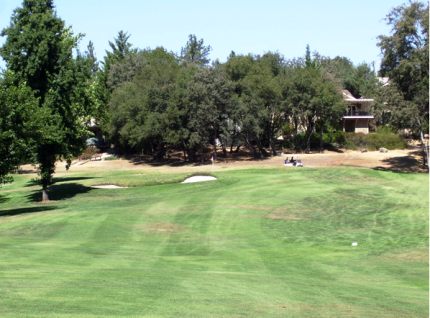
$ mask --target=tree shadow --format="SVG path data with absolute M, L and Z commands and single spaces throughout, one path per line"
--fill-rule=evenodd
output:
M 0 211 L 0 215 L 1 217 L 8 216 L 14 216 L 22 214 L 33 213 L 44 212 L 54 210 L 60 208 L 58 206 L 54 206 L 51 205 L 47 206 L 42 206 L 26 208 L 19 208 Z
M 403 172 L 428 172 L 428 167 L 424 167 L 422 160 L 419 160 L 412 155 L 419 155 L 422 153 L 419 151 L 409 152 L 409 156 L 404 156 L 387 158 L 381 161 L 388 166 L 379 166 L 372 169 L 375 170 L 384 171 Z
M 337 147 L 329 146 L 325 147 L 324 148 L 324 149 L 332 152 L 341 153 L 345 153 L 345 151 Z M 318 150 L 319 152 L 319 149 Z
M 56 184 L 49 186 L 48 191 L 49 200 L 54 201 L 58 201 L 72 198 L 77 195 L 87 193 L 92 190 L 92 188 L 76 183 L 67 183 L 65 184 Z M 34 190 L 31 194 L 27 195 L 27 199 L 31 202 L 40 202 L 42 197 L 42 189 L 38 190 Z
M 0 193 L 0 205 L 1 203 L 5 203 L 11 200 L 10 199 L 10 198 L 5 195 L 1 195 Z M 0 212 L 1 214 L 1 210 Z
M 96 179 L 101 177 L 54 177 L 53 180 L 54 185 L 56 183 L 64 182 L 75 181 L 83 180 Z
M 86 180 L 100 178 L 98 177 L 53 177 L 52 182 L 53 180 L 53 184 L 66 182 L 75 181 Z M 36 179 L 28 182 L 27 183 L 25 186 L 25 187 L 29 187 L 37 185 L 41 185 L 40 180 L 41 179 Z

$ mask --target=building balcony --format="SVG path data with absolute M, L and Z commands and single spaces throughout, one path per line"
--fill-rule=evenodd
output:
M 343 118 L 348 119 L 348 118 L 355 119 L 362 118 L 371 119 L 375 118 L 367 111 L 351 110 L 349 110 L 344 112 Z

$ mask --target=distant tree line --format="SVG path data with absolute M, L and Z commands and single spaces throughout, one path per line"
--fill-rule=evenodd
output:
M 168 149 L 173 147 L 182 149 L 186 158 L 191 161 L 197 160 L 196 154 L 210 144 L 215 148 L 219 144 L 225 154 L 236 150 L 242 146 L 248 148 L 257 156 L 276 155 L 275 144 L 277 137 L 304 131 L 306 138 L 292 141 L 297 150 L 309 152 L 312 134 L 317 130 L 321 132 L 336 129 L 338 120 L 345 110 L 342 95 L 342 88 L 351 89 L 357 97 L 374 95 L 378 79 L 366 63 L 355 67 L 346 57 L 332 59 L 320 56 L 315 52 L 312 57 L 308 46 L 305 57 L 287 61 L 279 52 L 269 52 L 263 55 L 238 55 L 232 52 L 225 63 L 215 62 L 210 65 L 208 57 L 210 47 L 204 46 L 204 42 L 192 35 L 179 56 L 161 47 L 143 50 L 131 49 L 132 45 L 128 41 L 129 36 L 121 31 L 111 45 L 112 51 L 107 53 L 104 63 L 105 67 L 100 71 L 106 104 L 105 113 L 98 121 L 112 143 L 126 151 L 151 154 L 158 158 L 165 156 Z
M 57 159 L 66 160 L 66 167 L 70 166 L 72 157 L 80 154 L 86 147 L 85 140 L 91 136 L 86 126 L 94 117 L 111 142 L 126 152 L 144 153 L 163 159 L 171 148 L 181 149 L 188 161 L 203 160 L 203 150 L 209 145 L 222 148 L 224 155 L 245 146 L 257 156 L 276 155 L 275 143 L 279 136 L 289 136 L 289 143 L 298 151 L 309 152 L 314 133 L 319 135 L 321 149 L 323 133 L 338 130 L 337 122 L 345 110 L 341 91 L 347 88 L 355 97 L 375 98 L 372 112 L 379 124 L 389 125 L 395 129 L 408 128 L 421 138 L 428 163 L 428 152 L 423 135 L 428 132 L 429 98 L 428 6 L 420 2 L 411 2 L 393 9 L 387 16 L 386 21 L 392 28 L 391 35 L 379 37 L 379 46 L 383 55 L 380 76 L 390 77 L 389 86 L 380 84 L 371 65 L 363 63 L 355 67 L 347 57 L 328 58 L 311 52 L 308 45 L 304 57 L 287 60 L 278 52 L 268 52 L 263 55 L 239 54 L 232 52 L 225 63 L 209 60 L 211 48 L 194 35 L 189 35 L 188 41 L 178 55 L 160 46 L 154 49 L 137 49 L 129 41 L 130 35 L 122 30 L 118 33 L 102 61 L 97 61 L 91 40 L 85 52 L 79 50 L 78 44 L 83 38 L 82 34 L 75 35 L 56 14 L 53 0 L 25 0 L 20 8 L 14 9 L 9 26 L 2 30 L 0 35 L 7 38 L 0 53 L 7 66 L 0 76 L 0 184 L 12 181 L 8 173 L 21 162 L 33 162 L 38 164 L 43 188 L 43 201 L 49 200 L 47 190 L 51 183 Z

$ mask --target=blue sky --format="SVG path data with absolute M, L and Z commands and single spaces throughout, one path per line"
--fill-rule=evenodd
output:
M 74 32 L 87 34 L 81 43 L 82 51 L 91 39 L 94 43 L 97 58 L 102 61 L 109 42 L 122 30 L 131 34 L 130 41 L 134 47 L 143 48 L 162 46 L 168 50 L 179 53 L 181 48 L 186 44 L 189 34 L 194 34 L 213 49 L 210 55 L 211 60 L 219 59 L 223 63 L 232 50 L 239 54 L 263 54 L 268 51 L 278 51 L 288 59 L 303 56 L 308 43 L 312 52 L 316 51 L 325 56 L 346 56 L 356 65 L 364 61 L 370 63 L 375 60 L 378 69 L 381 58 L 379 49 L 376 45 L 378 35 L 389 34 L 389 28 L 383 20 L 392 8 L 407 2 L 398 0 L 362 0 L 358 1 L 336 0 L 279 1 L 275 0 L 256 1 L 234 0 L 203 1 L 191 0 L 174 1 L 170 0 L 159 1 L 131 0 L 114 1 L 110 0 L 54 0 L 58 16 L 65 20 L 67 25 L 71 25 Z M 15 8 L 21 6 L 23 0 L 0 0 L 0 29 L 9 26 L 12 13 Z M 5 38 L 0 38 L 0 45 L 4 44 Z M 0 61 L 0 67 L 4 67 L 4 61 Z

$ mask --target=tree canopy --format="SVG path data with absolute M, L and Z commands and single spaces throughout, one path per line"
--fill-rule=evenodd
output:
M 208 46 L 204 46 L 204 39 L 197 40 L 196 36 L 190 33 L 189 38 L 186 44 L 186 46 L 181 49 L 181 59 L 186 62 L 193 63 L 198 66 L 203 66 L 209 64 L 210 60 L 208 57 L 212 49 L 210 45 Z
M 55 170 L 55 163 L 58 158 L 67 160 L 66 168 L 70 166 L 71 156 L 80 154 L 85 145 L 84 138 L 88 134 L 86 124 L 91 115 L 94 100 L 91 96 L 93 82 L 92 77 L 94 66 L 94 59 L 87 53 L 82 54 L 78 51 L 75 59 L 72 50 L 77 47 L 79 41 L 84 35 L 74 36 L 71 28 L 65 27 L 65 22 L 55 14 L 53 2 L 49 0 L 25 0 L 21 7 L 16 9 L 12 16 L 10 26 L 2 30 L 1 35 L 7 37 L 4 45 L 0 49 L 0 54 L 6 62 L 7 70 L 16 75 L 11 80 L 8 91 L 15 89 L 29 91 L 35 98 L 31 103 L 37 103 L 41 114 L 47 114 L 43 136 L 35 140 L 35 144 L 32 148 L 35 160 L 39 165 L 41 180 L 43 187 L 43 201 L 49 200 L 47 190 L 48 185 L 52 183 L 52 175 Z
M 392 9 L 385 19 L 391 30 L 391 35 L 380 35 L 378 44 L 383 55 L 380 72 L 381 76 L 389 77 L 391 83 L 383 89 L 391 92 L 385 95 L 392 101 L 392 96 L 397 96 L 395 103 L 390 104 L 392 114 L 391 119 L 393 124 L 400 128 L 408 128 L 417 132 L 421 137 L 424 152 L 427 159 L 427 165 L 429 160 L 428 149 L 423 137 L 424 131 L 428 130 L 429 110 L 429 45 L 428 41 L 429 25 L 429 7 L 420 2 L 413 1 L 406 5 L 402 5 Z

